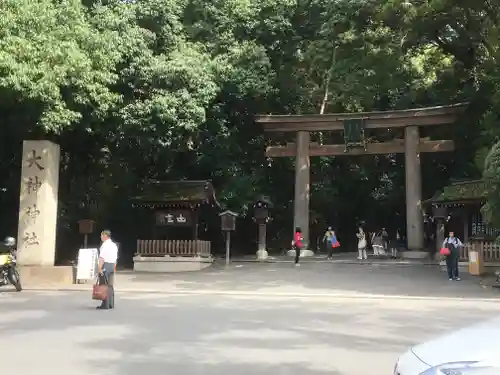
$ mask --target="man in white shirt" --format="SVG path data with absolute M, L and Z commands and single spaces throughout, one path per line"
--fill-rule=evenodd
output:
M 99 261 L 98 266 L 99 280 L 99 284 L 108 284 L 108 296 L 97 309 L 113 309 L 115 304 L 114 297 L 114 277 L 116 269 L 116 264 L 118 256 L 118 247 L 111 239 L 111 233 L 108 229 L 101 232 L 101 238 L 102 244 L 99 250 Z

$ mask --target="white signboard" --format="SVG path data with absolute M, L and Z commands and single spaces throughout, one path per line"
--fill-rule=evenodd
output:
M 92 248 L 90 249 L 80 249 L 78 253 L 77 273 L 76 278 L 78 280 L 93 280 L 96 276 L 98 261 L 98 248 Z

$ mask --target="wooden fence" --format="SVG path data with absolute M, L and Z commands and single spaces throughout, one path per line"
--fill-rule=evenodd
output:
M 500 244 L 492 241 L 472 241 L 474 242 L 469 242 L 464 245 L 461 249 L 460 259 L 464 261 L 468 261 L 469 257 L 469 251 L 472 249 L 482 252 L 484 261 L 487 262 L 491 262 L 500 261 Z
M 137 240 L 137 250 L 136 254 L 142 256 L 183 256 L 187 257 L 198 256 L 207 257 L 211 255 L 211 245 L 210 241 L 192 240 Z

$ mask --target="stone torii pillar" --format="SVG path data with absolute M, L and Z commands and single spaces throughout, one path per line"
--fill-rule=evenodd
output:
M 309 151 L 310 135 L 309 131 L 297 131 L 295 173 L 295 186 L 294 209 L 294 229 L 300 226 L 304 240 L 304 246 L 307 250 L 309 246 L 309 214 L 310 192 L 310 155 Z
M 405 172 L 406 210 L 407 234 L 408 249 L 415 251 L 424 250 L 424 238 L 423 215 L 421 208 L 422 194 L 422 185 L 421 170 L 419 150 L 419 145 L 420 139 L 418 126 L 409 126 L 405 128 Z

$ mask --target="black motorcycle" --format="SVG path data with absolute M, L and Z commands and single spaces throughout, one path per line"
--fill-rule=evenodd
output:
M 8 237 L 4 240 L 3 247 L 2 251 L 0 251 L 0 286 L 8 285 L 9 284 L 13 285 L 18 292 L 22 291 L 22 287 L 19 273 L 17 269 L 17 251 L 15 245 L 15 241 L 12 237 Z

